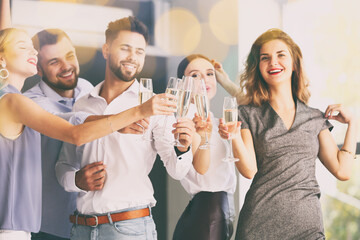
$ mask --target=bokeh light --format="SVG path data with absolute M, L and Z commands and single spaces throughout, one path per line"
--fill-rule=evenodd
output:
M 229 50 L 229 45 L 225 44 L 219 40 L 219 39 L 214 36 L 209 24 L 207 23 L 203 23 L 202 25 L 201 23 L 202 33 L 200 41 L 200 42 L 197 47 L 193 52 L 202 54 L 208 57 L 216 60 L 220 62 L 222 62 L 227 57 Z
M 85 49 L 87 50 L 81 50 L 77 49 L 77 57 L 80 65 L 83 65 L 88 64 L 93 61 L 94 61 L 95 56 L 97 52 L 97 48 L 91 48 L 89 47 Z M 84 71 L 86 70 L 84 69 L 83 69 Z
M 210 27 L 214 35 L 222 42 L 230 45 L 234 45 L 238 43 L 238 11 L 237 13 L 238 6 L 237 0 L 224 0 L 220 1 L 213 6 L 209 14 L 209 19 Z
M 201 35 L 201 27 L 199 22 L 195 15 L 189 11 L 185 9 L 181 8 L 174 8 L 167 12 L 166 12 L 157 19 L 155 26 L 155 39 L 156 45 L 163 49 L 167 53 L 173 55 L 187 55 L 193 52 L 193 51 L 198 45 L 200 41 Z

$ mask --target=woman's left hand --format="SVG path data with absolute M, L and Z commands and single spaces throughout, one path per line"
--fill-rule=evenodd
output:
M 195 122 L 195 126 L 196 132 L 202 137 L 200 138 L 205 138 L 205 133 L 207 133 L 208 140 L 209 138 L 210 140 L 212 129 L 212 124 L 211 120 L 210 115 L 208 117 L 205 123 L 202 119 L 197 113 L 195 113 L 195 117 L 193 119 L 194 124 Z
M 338 121 L 342 123 L 349 124 L 353 119 L 354 118 L 352 113 L 343 107 L 342 104 L 334 104 L 328 106 L 325 112 L 325 117 L 329 119 L 330 120 L 334 120 Z M 338 114 L 335 114 L 335 112 L 338 112 Z

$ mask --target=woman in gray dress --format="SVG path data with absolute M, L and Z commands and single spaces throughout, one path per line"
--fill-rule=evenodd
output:
M 324 113 L 307 105 L 310 94 L 308 90 L 308 82 L 303 71 L 302 54 L 300 49 L 288 35 L 279 29 L 270 29 L 257 38 L 252 47 L 246 63 L 245 71 L 241 76 L 240 87 L 243 93 L 240 100 L 239 115 L 242 125 L 241 134 L 233 140 L 234 154 L 238 159 L 249 158 L 257 164 L 257 171 L 247 195 L 239 217 L 236 235 L 236 239 L 325 239 L 320 202 L 320 190 L 315 175 L 315 161 L 317 156 L 324 166 L 339 180 L 349 180 L 355 155 L 356 143 L 356 130 L 355 117 L 346 110 L 339 104 L 329 106 Z M 339 150 L 330 132 L 332 126 L 327 119 L 335 120 L 348 125 L 343 147 Z M 219 131 L 223 138 L 229 137 L 226 127 L 223 123 Z

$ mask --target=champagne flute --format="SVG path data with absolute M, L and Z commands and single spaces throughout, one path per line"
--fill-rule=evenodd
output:
M 230 150 L 227 157 L 222 160 L 225 162 L 235 162 L 240 160 L 238 158 L 234 158 L 233 154 L 232 145 L 232 138 L 234 138 L 236 133 L 237 124 L 238 118 L 238 114 L 236 98 L 234 97 L 226 97 L 224 98 L 223 109 L 223 116 L 225 120 L 225 122 L 228 128 L 229 134 L 230 132 L 229 143 L 229 148 Z
M 176 99 L 178 98 L 178 94 L 179 90 L 178 88 L 180 83 L 181 83 L 181 79 L 174 77 L 170 77 L 168 83 L 167 82 L 167 87 L 165 92 L 173 95 L 177 98 Z M 164 124 L 163 129 L 163 136 L 164 136 L 167 123 L 167 120 L 168 116 L 165 116 Z
M 175 112 L 175 116 L 177 120 L 181 118 L 186 116 L 190 105 L 192 88 L 193 88 L 193 78 L 189 76 L 184 76 L 179 87 L 178 88 L 178 92 L 177 111 Z M 175 146 L 181 147 L 185 147 L 180 143 L 179 138 L 179 134 L 177 134 L 175 141 Z
M 197 112 L 201 118 L 203 123 L 206 124 L 207 119 L 209 114 L 209 103 L 205 84 L 204 79 L 195 79 L 194 82 L 194 102 L 197 109 Z M 207 131 L 205 128 L 205 143 L 199 146 L 200 149 L 208 149 L 210 145 L 209 144 L 207 133 Z
M 139 98 L 140 105 L 141 104 L 142 104 L 148 100 L 153 96 L 153 88 L 152 79 L 148 78 L 140 78 Z M 145 137 L 145 130 L 143 126 L 139 125 L 143 129 L 142 140 L 152 141 L 149 137 Z

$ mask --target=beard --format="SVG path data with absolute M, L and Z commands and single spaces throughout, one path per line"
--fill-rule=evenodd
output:
M 67 83 L 61 82 L 63 81 L 58 81 L 54 82 L 49 80 L 45 73 L 41 79 L 51 87 L 54 88 L 61 90 L 72 90 L 77 86 L 78 80 L 78 74 L 75 68 L 73 68 L 62 72 L 61 74 L 65 72 L 72 71 L 73 71 L 74 77 L 73 81 Z
M 110 69 L 117 78 L 121 80 L 126 82 L 130 82 L 134 80 L 138 76 L 141 71 L 139 64 L 136 64 L 136 69 L 135 73 L 132 73 L 123 69 L 121 65 L 119 67 L 112 59 L 110 54 L 109 61 L 109 67 Z M 134 64 L 133 62 L 132 64 Z

